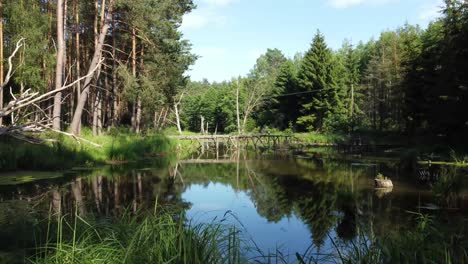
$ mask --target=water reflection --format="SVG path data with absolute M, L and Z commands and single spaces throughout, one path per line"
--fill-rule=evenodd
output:
M 15 204 L 29 205 L 47 214 L 51 207 L 54 213 L 72 215 L 76 210 L 79 215 L 115 217 L 129 211 L 152 210 L 156 204 L 176 206 L 186 211 L 187 216 L 195 221 L 209 221 L 230 211 L 233 215 L 231 222 L 242 226 L 263 252 L 273 252 L 278 248 L 286 253 L 305 252 L 312 243 L 316 253 L 333 251 L 332 239 L 342 243 L 348 243 L 364 232 L 366 236 L 387 236 L 391 233 L 398 233 L 399 229 L 411 223 L 409 211 L 420 211 L 424 204 L 436 203 L 439 196 L 448 200 L 441 206 L 458 210 L 441 210 L 436 212 L 447 230 L 461 223 L 468 214 L 465 207 L 466 199 L 461 178 L 456 176 L 446 176 L 432 194 L 430 185 L 421 185 L 416 178 L 401 173 L 397 163 L 387 163 L 371 164 L 322 158 L 318 155 L 308 159 L 297 159 L 285 153 L 275 153 L 271 155 L 263 155 L 235 152 L 221 158 L 218 152 L 215 157 L 209 155 L 174 161 L 168 166 L 154 167 L 142 165 L 132 169 L 106 167 L 90 171 L 76 171 L 64 178 L 12 186 L 0 186 L 0 207 Z M 382 191 L 373 189 L 373 177 L 379 172 L 393 176 L 395 189 Z M 15 230 L 1 220 L 2 230 Z M 28 215 L 23 223 L 28 223 L 34 217 L 40 216 Z M 12 238 L 5 235 L 2 240 Z M 443 175 L 461 175 L 456 173 Z M 3 213 L 12 211 L 5 209 Z

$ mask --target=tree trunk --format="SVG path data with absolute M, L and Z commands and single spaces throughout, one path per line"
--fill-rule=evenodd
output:
M 119 120 L 118 116 L 119 110 L 118 99 L 117 78 L 117 71 L 116 73 L 117 66 L 116 59 L 113 59 L 112 72 L 112 78 L 113 104 L 112 125 L 114 127 L 118 126 L 118 120 Z M 116 37 L 115 30 L 112 30 L 112 54 L 113 58 L 116 58 Z M 112 23 L 114 29 L 115 27 L 115 21 L 113 17 L 112 18 Z
M 182 131 L 180 123 L 180 118 L 178 108 L 178 103 L 174 103 L 174 108 L 176 119 L 176 123 L 179 134 L 182 134 Z
M 64 53 L 64 0 L 57 0 L 57 47 L 58 45 L 57 54 L 56 74 L 55 83 L 55 89 L 57 90 L 61 88 L 63 84 Z M 60 131 L 61 119 L 61 108 L 62 92 L 57 92 L 54 97 L 53 118 L 53 128 Z
M 200 133 L 203 134 L 204 134 L 204 118 L 201 114 L 200 118 L 201 124 L 201 128 Z
M 0 84 L 3 84 L 4 80 L 3 69 L 3 0 L 0 0 Z M 3 89 L 0 89 L 0 112 L 3 108 Z M 2 127 L 3 123 L 3 119 L 4 118 L 0 117 L 0 127 Z
M 236 106 L 237 122 L 238 130 L 238 134 L 241 134 L 240 120 L 239 105 L 239 80 L 237 80 L 236 98 Z
M 354 86 L 355 85 L 351 84 L 351 98 L 350 113 L 350 117 L 353 118 L 354 108 Z
M 95 97 L 95 100 L 93 108 L 93 136 L 97 136 L 101 134 L 100 126 L 101 108 L 101 101 L 102 103 L 101 96 L 101 91 L 98 91 Z
M 89 67 L 88 73 L 91 74 L 94 69 L 100 62 L 101 55 L 102 49 L 112 16 L 113 0 L 110 0 L 108 6 L 108 12 L 106 16 L 105 21 L 101 27 L 101 31 L 99 35 L 99 40 Z M 90 75 L 85 79 L 84 88 L 80 96 L 74 116 L 72 121 L 71 128 L 72 132 L 77 135 L 79 134 L 79 122 L 81 118 L 83 111 L 84 106 L 87 100 L 88 94 L 89 94 L 90 84 L 94 76 Z
M 140 133 L 141 127 L 140 128 L 141 124 L 142 106 L 142 104 L 140 96 L 137 97 L 136 110 L 135 127 L 135 131 L 138 135 Z
M 169 111 L 170 107 L 166 107 L 165 110 L 162 122 L 160 128 L 161 129 L 163 129 L 166 123 L 167 119 L 167 115 Z
M 142 105 L 140 92 L 139 90 L 137 100 L 136 123 L 136 127 L 135 131 L 138 135 L 140 133 L 141 129 L 141 125 L 142 109 Z M 140 70 L 143 71 L 144 61 L 144 45 L 142 45 L 140 57 Z M 135 70 L 134 75 L 136 78 L 136 72 Z
M 132 54 L 131 52 L 132 58 L 132 75 L 135 80 L 136 78 L 137 69 L 136 58 L 136 29 L 132 27 Z M 132 118 L 132 123 L 133 131 L 137 133 L 137 117 L 139 96 L 137 96 L 137 98 L 134 103 L 133 105 Z
M 81 71 L 80 64 L 81 66 L 80 51 L 80 22 L 79 15 L 78 0 L 74 0 L 75 23 L 75 48 L 76 64 L 77 62 L 76 69 L 76 76 L 78 79 L 81 75 Z M 81 82 L 77 82 L 75 89 L 76 89 L 76 93 L 77 101 L 81 100 L 80 99 L 81 91 Z M 80 134 L 81 126 L 81 117 L 79 121 L 78 134 Z

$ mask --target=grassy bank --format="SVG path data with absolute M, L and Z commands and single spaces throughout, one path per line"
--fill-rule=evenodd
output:
M 84 130 L 82 136 L 84 138 L 102 146 L 97 147 L 83 141 L 78 141 L 67 136 L 48 134 L 42 136 L 53 141 L 48 141 L 41 144 L 32 144 L 14 139 L 10 138 L 2 138 L 0 142 L 0 171 L 25 170 L 59 170 L 68 169 L 72 167 L 89 167 L 107 163 L 113 164 L 138 161 L 155 159 L 155 158 L 168 156 L 177 145 L 161 134 L 152 134 L 143 136 L 120 131 L 112 132 L 108 134 L 94 137 L 89 130 Z

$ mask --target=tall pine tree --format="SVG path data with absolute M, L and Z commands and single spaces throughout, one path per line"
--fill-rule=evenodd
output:
M 307 52 L 302 63 L 298 78 L 299 88 L 303 94 L 300 101 L 302 116 L 297 119 L 297 123 L 301 129 L 309 130 L 323 130 L 328 122 L 324 122 L 333 116 L 342 105 L 339 95 L 335 79 L 336 72 L 334 68 L 332 52 L 327 46 L 323 35 L 318 30 L 312 42 L 311 48 Z

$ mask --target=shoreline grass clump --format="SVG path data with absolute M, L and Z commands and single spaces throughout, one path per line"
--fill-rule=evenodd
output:
M 139 135 L 123 131 L 111 132 L 107 134 L 99 136 L 93 136 L 89 129 L 83 129 L 82 133 L 82 137 L 97 144 L 101 145 L 101 147 L 94 146 L 85 142 L 80 142 L 72 138 L 63 135 L 51 134 L 47 134 L 43 135 L 44 138 L 53 139 L 40 144 L 33 144 L 15 139 L 6 137 L 0 138 L 0 171 L 27 170 L 65 170 L 74 167 L 91 167 L 102 164 L 109 163 L 113 164 L 119 163 L 143 161 L 168 156 L 176 149 L 176 144 L 162 134 L 155 134 Z
M 239 239 L 239 231 L 225 226 L 218 222 L 206 224 L 195 224 L 186 221 L 183 215 L 166 212 L 135 214 L 127 213 L 117 220 L 103 219 L 89 220 L 76 216 L 72 223 L 67 222 L 64 217 L 60 217 L 58 221 L 49 226 L 57 226 L 54 235 L 48 234 L 48 243 L 37 247 L 35 256 L 30 259 L 31 263 L 41 264 L 60 263 L 156 263 L 181 263 L 185 264 L 208 263 L 243 263 Z

